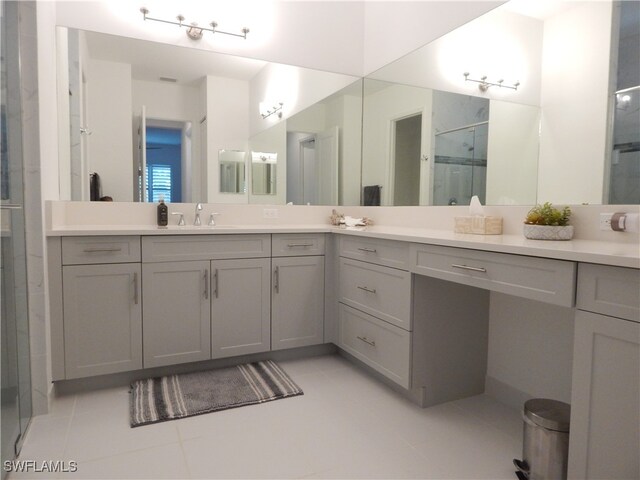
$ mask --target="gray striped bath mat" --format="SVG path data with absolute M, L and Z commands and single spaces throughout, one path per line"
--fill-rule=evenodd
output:
M 130 425 L 134 427 L 237 407 L 265 402 L 292 396 L 300 395 L 304 393 L 274 361 L 263 361 L 208 371 L 159 377 L 136 381 L 131 387 Z

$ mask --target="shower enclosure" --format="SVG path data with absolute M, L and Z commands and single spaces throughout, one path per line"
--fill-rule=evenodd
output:
M 0 267 L 1 347 L 0 351 L 1 385 L 0 397 L 2 462 L 13 460 L 19 451 L 32 414 L 29 337 L 27 294 L 25 219 L 23 191 L 22 116 L 20 89 L 19 35 L 20 29 L 19 16 L 20 2 L 1 1 L 1 96 L 0 127 L 1 131 L 0 192 Z M 2 478 L 6 477 L 6 471 L 2 468 Z
M 435 133 L 435 147 L 433 181 L 433 205 L 469 205 L 472 196 L 477 195 L 483 205 L 485 204 L 486 196 L 486 180 L 488 133 L 488 121 L 478 123 L 441 132 Z

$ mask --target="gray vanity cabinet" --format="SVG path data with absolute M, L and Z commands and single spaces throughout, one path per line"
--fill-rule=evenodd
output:
M 292 251 L 280 254 L 285 256 L 272 258 L 272 350 L 276 350 L 297 347 L 320 344 L 324 341 L 324 255 L 289 256 L 299 254 L 297 248 L 292 246 Z M 280 240 L 278 235 L 273 235 L 276 246 Z M 319 252 L 324 253 L 324 242 L 322 242 Z M 295 240 L 295 235 L 288 237 Z M 303 243 L 301 237 L 298 242 Z
M 569 478 L 595 479 L 610 478 L 638 478 L 640 471 L 640 354 L 640 271 L 635 269 L 580 263 L 578 271 L 578 289 L 574 344 L 571 423 L 569 461 Z
M 143 343 L 145 368 L 205 360 L 209 359 L 211 355 L 210 293 L 209 291 L 210 261 L 183 261 L 181 262 L 147 263 L 143 264 L 143 296 L 144 324 Z
M 211 261 L 211 358 L 219 358 L 269 351 L 271 341 L 270 306 L 270 258 L 265 258 L 249 259 L 217 260 Z

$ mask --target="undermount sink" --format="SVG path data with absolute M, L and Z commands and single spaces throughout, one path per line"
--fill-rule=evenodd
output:
M 192 229 L 197 230 L 217 230 L 238 228 L 240 227 L 236 225 L 212 225 L 214 226 L 206 225 L 202 225 L 198 226 L 192 225 L 170 225 L 166 227 L 170 230 L 188 230 Z

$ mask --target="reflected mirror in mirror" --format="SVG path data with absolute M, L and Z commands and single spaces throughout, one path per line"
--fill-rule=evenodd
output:
M 277 191 L 276 184 L 277 186 L 277 153 L 259 152 L 251 151 L 251 173 L 252 195 L 276 195 Z
M 557 1 L 552 2 L 509 2 L 371 74 L 366 81 L 387 81 L 389 86 L 365 84 L 363 179 L 366 201 L 368 188 L 377 188 L 383 205 L 412 203 L 429 204 L 454 203 L 479 181 L 486 172 L 486 204 L 528 204 L 547 201 L 567 204 L 640 203 L 640 118 L 637 99 L 640 86 L 640 2 L 584 1 Z M 480 98 L 489 102 L 487 131 L 480 134 L 487 137 L 486 166 L 458 166 L 459 172 L 445 165 L 435 150 L 424 149 L 425 129 L 435 135 L 437 127 L 429 124 L 430 114 L 437 117 L 436 91 Z M 405 183 L 410 198 L 395 198 L 394 170 L 388 153 L 393 148 L 391 123 L 418 114 L 421 107 L 407 98 L 423 96 L 421 157 L 428 156 L 432 168 L 413 167 L 412 184 Z M 435 148 L 452 137 L 469 133 L 462 130 L 458 133 L 438 135 L 428 147 Z M 476 136 L 451 142 L 476 146 Z M 384 92 L 375 92 L 383 87 L 397 92 L 383 100 Z M 385 115 L 385 121 L 375 126 L 379 114 Z M 439 186 L 443 190 L 436 195 L 433 189 Z
M 242 151 L 220 150 L 218 156 L 219 164 L 220 186 L 219 184 L 220 193 L 246 193 L 246 152 Z

